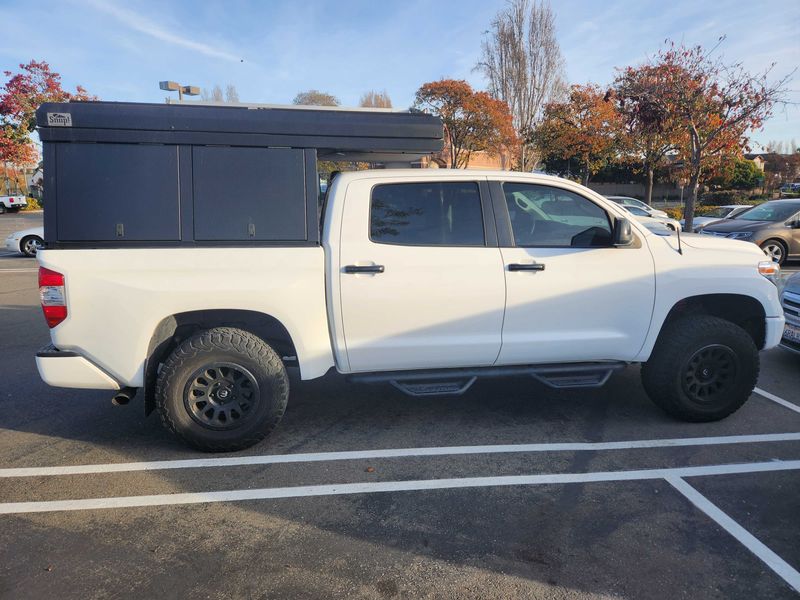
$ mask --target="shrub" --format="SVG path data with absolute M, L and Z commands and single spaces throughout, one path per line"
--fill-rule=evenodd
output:
M 43 208 L 42 204 L 36 199 L 28 196 L 27 201 L 27 206 L 23 210 L 27 211 L 38 210 Z
M 711 206 L 718 206 L 730 204 L 737 204 L 744 203 L 748 198 L 748 194 L 735 190 L 721 190 L 719 191 L 707 192 L 703 194 L 701 199 L 703 204 Z
M 674 219 L 679 220 L 683 218 L 683 208 L 679 206 L 677 207 L 672 207 L 664 209 L 670 218 Z

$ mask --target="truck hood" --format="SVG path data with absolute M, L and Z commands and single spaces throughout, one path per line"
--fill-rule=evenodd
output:
M 733 240 L 722 237 L 718 237 L 700 234 L 691 234 L 687 233 L 681 235 L 681 242 L 686 245 L 699 250 L 720 250 L 730 252 L 738 252 L 754 256 L 764 258 L 764 253 L 758 246 L 750 242 L 738 240 Z
M 770 226 L 776 223 L 769 221 L 755 221 L 739 219 L 728 219 L 705 226 L 705 231 L 711 231 L 723 233 L 728 233 L 736 231 L 749 231 L 761 228 L 765 226 Z
M 784 291 L 788 291 L 796 294 L 800 294 L 800 273 L 796 273 L 787 280 L 785 284 Z

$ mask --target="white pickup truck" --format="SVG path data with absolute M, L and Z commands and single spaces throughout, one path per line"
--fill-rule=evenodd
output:
M 7 212 L 17 212 L 26 207 L 27 207 L 27 198 L 23 195 L 0 195 L 0 214 Z
M 537 174 L 423 169 L 342 172 L 328 188 L 317 243 L 265 245 L 233 244 L 159 246 L 86 244 L 73 248 L 46 234 L 48 248 L 38 253 L 43 311 L 51 330 L 52 345 L 36 356 L 41 377 L 50 385 L 113 390 L 121 403 L 143 388 L 146 406 L 157 408 L 165 425 L 191 446 L 208 452 L 241 449 L 262 440 L 277 424 L 287 406 L 289 383 L 286 367 L 296 365 L 303 380 L 321 377 L 332 369 L 363 382 L 390 382 L 407 393 L 418 395 L 462 393 L 477 377 L 528 374 L 556 388 L 601 386 L 616 369 L 639 363 L 648 396 L 669 414 L 691 422 L 721 419 L 738 409 L 750 396 L 759 374 L 759 351 L 779 344 L 785 323 L 773 277 L 777 269 L 753 244 L 706 236 L 660 237 L 632 219 L 618 205 L 571 181 Z

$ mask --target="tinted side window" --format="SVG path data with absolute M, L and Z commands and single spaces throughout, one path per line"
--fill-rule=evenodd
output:
M 503 188 L 511 221 L 516 246 L 575 247 L 593 247 L 610 245 L 612 238 L 611 228 L 608 216 L 602 208 L 584 197 L 563 189 L 540 185 L 512 183 L 508 182 L 503 184 Z
M 433 182 L 427 183 L 384 184 L 375 186 L 372 191 L 370 218 L 370 237 L 373 242 L 392 244 L 424 246 L 483 246 L 485 242 L 480 196 L 477 182 Z

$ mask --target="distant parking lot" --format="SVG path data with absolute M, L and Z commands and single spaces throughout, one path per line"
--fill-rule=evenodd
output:
M 285 418 L 273 436 L 245 453 L 198 456 L 163 430 L 155 415 L 145 419 L 139 398 L 123 409 L 111 405 L 108 392 L 49 388 L 38 379 L 32 355 L 49 337 L 38 305 L 35 260 L 0 254 L 0 351 L 3 357 L 0 432 L 0 598 L 183 598 L 392 597 L 533 598 L 793 598 L 800 581 L 800 358 L 777 349 L 764 353 L 757 394 L 736 414 L 718 423 L 688 424 L 667 418 L 644 395 L 635 366 L 614 375 L 606 388 L 587 391 L 554 391 L 528 378 L 480 381 L 463 397 L 407 398 L 389 386 L 354 385 L 335 375 L 306 383 L 292 378 L 293 393 Z M 0 215 L 0 236 L 39 224 L 42 214 Z

